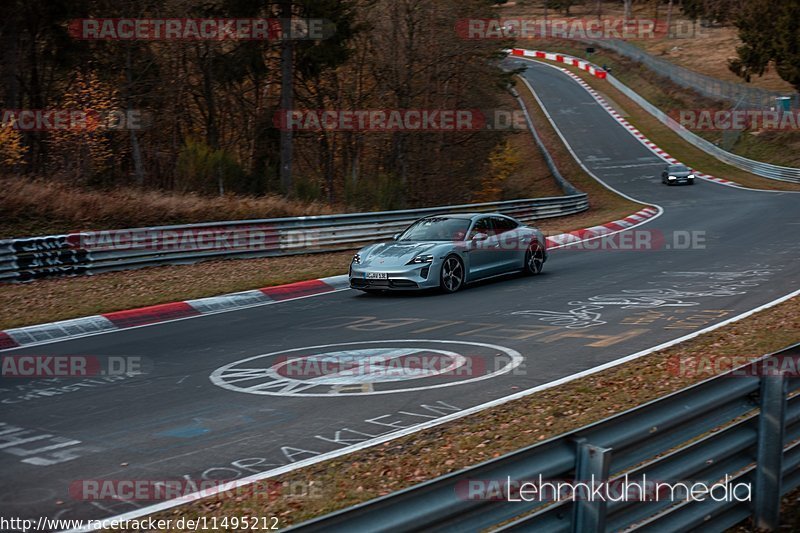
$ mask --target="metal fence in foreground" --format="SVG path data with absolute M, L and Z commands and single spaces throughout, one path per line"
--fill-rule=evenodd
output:
M 800 381 L 774 371 L 786 362 L 800 362 L 800 343 L 754 362 L 610 418 L 492 460 L 296 526 L 292 531 L 358 531 L 381 532 L 428 531 L 503 531 L 596 532 L 626 530 L 649 531 L 722 531 L 753 515 L 758 526 L 769 529 L 778 526 L 780 497 L 800 484 Z M 565 499 L 557 503 L 537 501 L 510 501 L 506 498 L 485 499 L 490 482 L 497 482 L 496 487 L 527 480 L 557 480 L 579 482 L 593 479 L 619 485 L 626 474 L 630 480 L 648 480 L 672 483 L 690 480 L 711 485 L 727 478 L 729 485 L 749 484 L 751 500 L 745 501 L 747 494 L 741 485 L 738 494 L 724 500 L 718 491 L 715 499 L 640 501 L 636 497 L 623 501 L 589 501 L 585 498 Z
M 273 256 L 352 249 L 380 240 L 387 239 L 420 217 L 447 212 L 501 212 L 525 222 L 579 213 L 589 208 L 585 192 L 563 196 L 393 211 L 206 223 L 67 234 L 0 241 L 0 282 L 19 282 L 57 276 L 80 275 L 168 264 L 183 264 L 212 259 Z

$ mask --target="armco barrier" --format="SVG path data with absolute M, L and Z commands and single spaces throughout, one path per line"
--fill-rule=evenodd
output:
M 785 167 L 752 160 L 726 151 L 688 130 L 671 117 L 629 88 L 613 76 L 599 67 L 588 62 L 565 54 L 559 54 L 534 50 L 512 49 L 511 54 L 516 56 L 545 59 L 580 68 L 601 79 L 607 79 L 609 83 L 632 100 L 690 144 L 716 158 L 730 165 L 766 178 L 785 182 L 800 183 L 800 168 Z
M 588 198 L 584 192 L 566 196 L 471 204 L 393 211 L 206 223 L 67 234 L 0 241 L 0 282 L 29 281 L 48 277 L 89 274 L 159 265 L 190 263 L 210 259 L 272 256 L 352 249 L 371 242 L 389 238 L 415 220 L 424 216 L 449 212 L 500 212 L 526 222 L 578 213 L 588 209 Z
M 296 526 L 291 531 L 363 531 L 378 532 L 433 531 L 535 531 L 588 533 L 610 531 L 723 531 L 754 514 L 757 527 L 768 529 L 778 527 L 780 497 L 800 485 L 800 383 L 796 370 L 791 378 L 774 370 L 789 361 L 794 369 L 800 356 L 800 343 L 791 347 L 639 407 L 529 447 L 483 463 Z M 634 488 L 628 497 L 610 501 L 564 498 L 560 501 L 509 501 L 505 487 L 524 481 L 587 482 L 609 482 L 616 487 L 626 479 L 633 481 L 647 480 L 665 483 L 702 483 L 709 487 L 725 478 L 732 485 L 749 482 L 751 501 L 739 501 L 748 494 L 741 490 L 738 497 L 674 501 L 670 496 L 643 502 Z

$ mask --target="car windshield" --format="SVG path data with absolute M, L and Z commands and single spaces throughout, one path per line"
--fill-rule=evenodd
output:
M 469 219 L 441 217 L 428 218 L 418 221 L 411 226 L 400 236 L 398 240 L 405 241 L 459 241 L 465 238 L 470 223 Z
M 672 165 L 670 166 L 669 167 L 669 171 L 679 173 L 684 172 L 688 172 L 689 170 L 686 166 L 682 165 Z

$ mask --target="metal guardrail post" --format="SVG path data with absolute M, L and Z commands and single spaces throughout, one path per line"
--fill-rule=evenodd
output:
M 785 374 L 775 375 L 762 375 L 761 382 L 760 414 L 758 432 L 755 496 L 755 522 L 758 529 L 776 530 L 780 523 L 780 511 L 784 438 L 786 415 L 786 394 L 787 380 Z M 769 358 L 764 363 L 769 363 Z
M 611 458 L 611 449 L 591 445 L 584 439 L 578 439 L 577 444 L 577 458 L 575 483 L 587 483 L 590 492 L 597 483 L 604 483 L 608 481 Z M 578 491 L 575 491 L 575 499 L 573 523 L 573 531 L 577 533 L 585 533 L 589 532 L 600 533 L 605 531 L 607 504 L 605 500 L 590 501 L 590 494 L 586 494 L 586 498 L 578 497 Z

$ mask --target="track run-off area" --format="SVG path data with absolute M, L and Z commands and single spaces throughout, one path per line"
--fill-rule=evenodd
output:
M 232 480 L 274 474 L 413 431 L 480 406 L 599 367 L 708 328 L 800 289 L 799 194 L 749 190 L 698 179 L 694 186 L 668 187 L 659 183 L 664 162 L 617 121 L 579 83 L 559 70 L 539 63 L 509 57 L 507 64 L 528 66 L 524 74 L 570 149 L 590 173 L 617 192 L 662 211 L 660 215 L 615 236 L 620 243 L 627 232 L 649 245 L 622 250 L 607 246 L 569 246 L 554 251 L 539 277 L 509 276 L 476 284 L 456 294 L 409 294 L 367 295 L 350 290 L 36 346 L 6 350 L 2 354 L 71 355 L 142 358 L 144 374 L 74 379 L 3 379 L 0 396 L 3 406 L 0 418 L 0 513 L 20 517 L 97 518 L 152 512 L 155 501 L 92 499 L 74 489 L 86 480 Z M 415 356 L 438 357 L 440 367 L 394 375 L 383 368 L 358 372 L 314 373 L 313 368 L 335 361 L 374 355 L 400 361 Z M 298 360 L 304 362 L 304 380 L 291 373 Z

